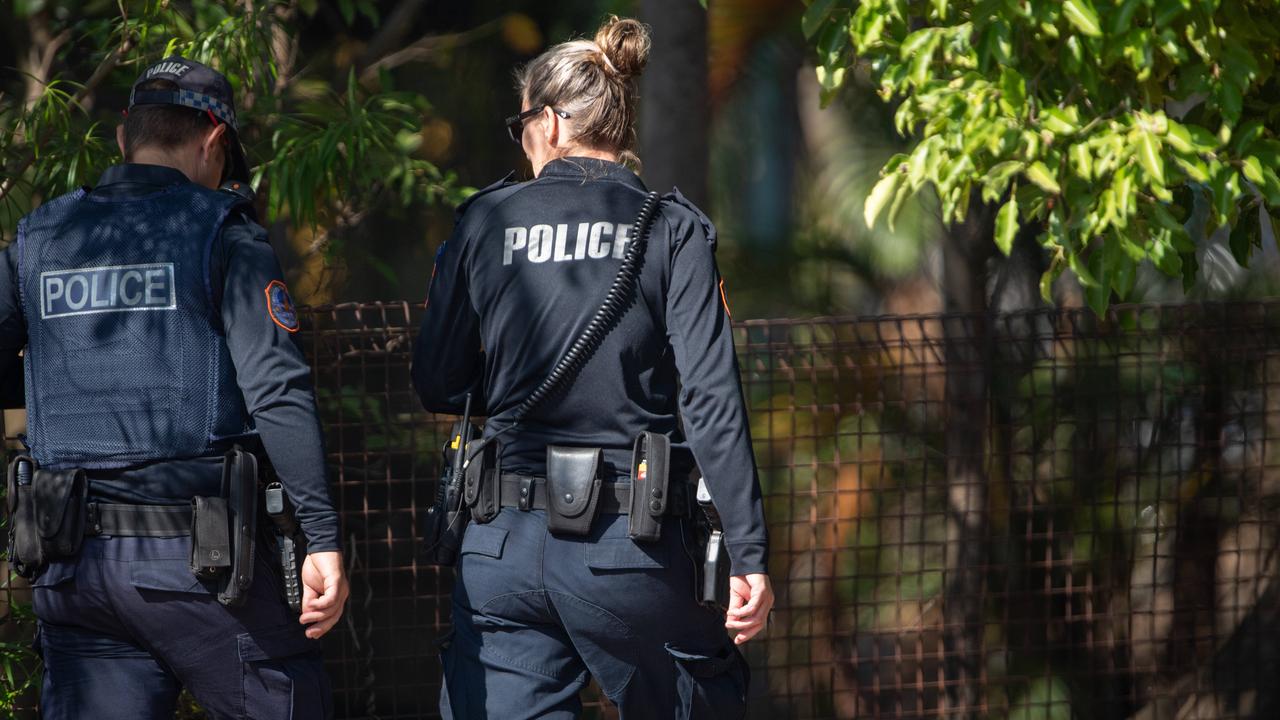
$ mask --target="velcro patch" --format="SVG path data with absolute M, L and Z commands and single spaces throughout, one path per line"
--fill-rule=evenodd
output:
M 171 262 L 47 271 L 40 274 L 41 319 L 90 314 L 148 310 L 155 311 L 176 309 L 176 296 L 174 266 Z
M 285 284 L 279 280 L 272 280 L 265 289 L 269 316 L 276 325 L 291 333 L 296 333 L 299 329 L 298 316 Z

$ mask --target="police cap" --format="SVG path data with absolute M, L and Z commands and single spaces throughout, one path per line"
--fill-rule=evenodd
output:
M 231 85 L 224 75 L 206 65 L 178 56 L 170 56 L 146 68 L 135 82 L 130 94 L 129 109 L 142 105 L 166 104 L 183 106 L 206 112 L 214 122 L 221 122 L 228 126 L 228 153 L 231 166 L 226 178 L 246 183 L 250 181 L 248 164 L 239 136 Z M 154 80 L 166 80 L 177 85 L 177 90 L 140 89 L 141 85 Z

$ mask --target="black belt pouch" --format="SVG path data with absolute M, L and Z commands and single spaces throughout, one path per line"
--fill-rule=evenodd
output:
M 192 502 L 192 515 L 190 569 L 200 579 L 215 579 L 221 577 L 231 569 L 232 561 L 229 512 L 226 498 L 202 497 L 197 495 Z
M 660 538 L 663 518 L 669 501 L 669 473 L 670 440 L 666 435 L 645 431 L 638 436 L 633 447 L 631 466 L 631 489 L 628 512 L 628 537 L 636 541 L 652 542 Z
M 483 524 L 491 521 L 500 511 L 501 446 L 497 441 L 491 441 L 485 445 L 479 456 L 472 458 L 465 471 L 463 502 L 470 508 L 472 518 L 475 522 Z
M 56 471 L 37 469 L 34 474 L 32 485 L 36 523 L 47 559 L 73 557 L 78 551 L 84 536 L 87 514 L 87 480 L 83 470 L 76 469 Z
M 548 527 L 552 532 L 567 535 L 588 535 L 597 511 L 601 482 L 598 471 L 602 452 L 599 448 L 576 448 L 551 445 L 547 449 L 547 505 Z
M 15 458 L 8 467 L 6 499 L 8 512 L 9 536 L 8 556 L 14 571 L 19 575 L 29 580 L 47 563 L 36 522 L 32 481 L 36 463 L 26 455 Z
M 258 472 L 256 456 L 237 447 L 225 454 L 223 483 L 230 522 L 231 556 L 230 570 L 218 594 L 218 599 L 224 606 L 235 607 L 243 604 L 253 580 L 257 531 L 257 510 L 259 497 L 257 492 Z

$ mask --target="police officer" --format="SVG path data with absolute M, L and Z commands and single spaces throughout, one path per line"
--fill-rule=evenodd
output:
M 331 714 L 332 697 L 316 641 L 338 621 L 348 592 L 338 541 L 338 518 L 328 496 L 320 432 L 307 363 L 293 337 L 300 325 L 265 231 L 252 220 L 247 167 L 239 139 L 230 83 L 221 73 L 181 57 L 169 57 L 146 69 L 135 84 L 118 140 L 126 162 L 106 170 L 98 184 L 46 202 L 20 222 L 16 242 L 5 250 L 0 267 L 0 346 L 8 363 L 24 345 L 28 418 L 26 443 L 39 466 L 53 471 L 82 467 L 88 473 L 90 520 L 78 554 L 50 561 L 32 582 L 44 673 L 41 707 L 45 719 L 171 718 L 183 686 L 213 718 L 322 718 Z M 302 614 L 291 613 L 281 594 L 282 572 L 259 550 L 247 600 L 237 608 L 222 605 L 213 586 L 193 575 L 190 533 L 192 498 L 221 495 L 224 452 L 236 444 L 248 447 L 261 443 L 293 502 L 310 548 L 302 569 Z
M 625 718 L 736 717 L 745 711 L 747 667 L 736 647 L 762 630 L 774 600 L 766 568 L 766 529 L 730 326 L 714 256 L 716 232 L 706 215 L 677 193 L 665 197 L 654 220 L 630 306 L 563 392 L 537 409 L 509 433 L 513 413 L 560 359 L 591 318 L 616 276 L 647 188 L 625 164 L 633 164 L 634 79 L 644 66 L 650 45 L 647 28 L 634 20 L 612 18 L 593 39 L 559 44 L 531 62 L 518 76 L 523 112 L 509 120 L 509 130 L 533 164 L 534 181 L 498 184 L 477 193 L 460 209 L 455 232 L 438 254 L 412 367 L 414 383 L 427 410 L 458 414 L 468 393 L 488 418 L 484 434 L 499 446 L 502 509 L 491 521 L 466 527 L 452 607 L 453 635 L 445 644 L 442 714 L 460 718 L 573 717 L 580 711 L 579 692 L 592 675 Z M 598 474 L 609 493 L 632 478 L 633 439 L 647 429 L 673 439 L 671 491 L 696 461 L 723 516 L 732 576 L 728 617 L 699 603 L 695 596 L 691 528 L 673 501 L 656 542 L 628 538 L 628 517 L 617 507 L 599 511 L 586 536 L 549 532 L 546 483 L 548 445 L 603 449 Z

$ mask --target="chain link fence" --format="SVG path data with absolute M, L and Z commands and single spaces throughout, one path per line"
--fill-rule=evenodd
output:
M 1007 718 L 1011 720 L 1241 718 L 1280 717 L 1280 445 L 1280 301 L 1242 304 L 1115 308 L 1104 319 L 1082 310 L 1052 310 L 994 317 L 940 316 L 749 321 L 737 324 L 736 337 L 771 534 L 771 570 L 779 601 L 769 632 L 745 647 L 753 669 L 753 718 Z M 370 303 L 304 310 L 302 340 L 314 366 L 336 501 L 343 517 L 352 595 L 344 620 L 326 640 L 339 717 L 392 719 L 435 717 L 440 675 L 436 641 L 447 627 L 452 573 L 417 562 L 417 539 L 433 497 L 450 418 L 423 413 L 409 383 L 410 346 L 422 307 L 405 303 Z M 597 699 L 587 713 L 611 718 L 615 711 Z

